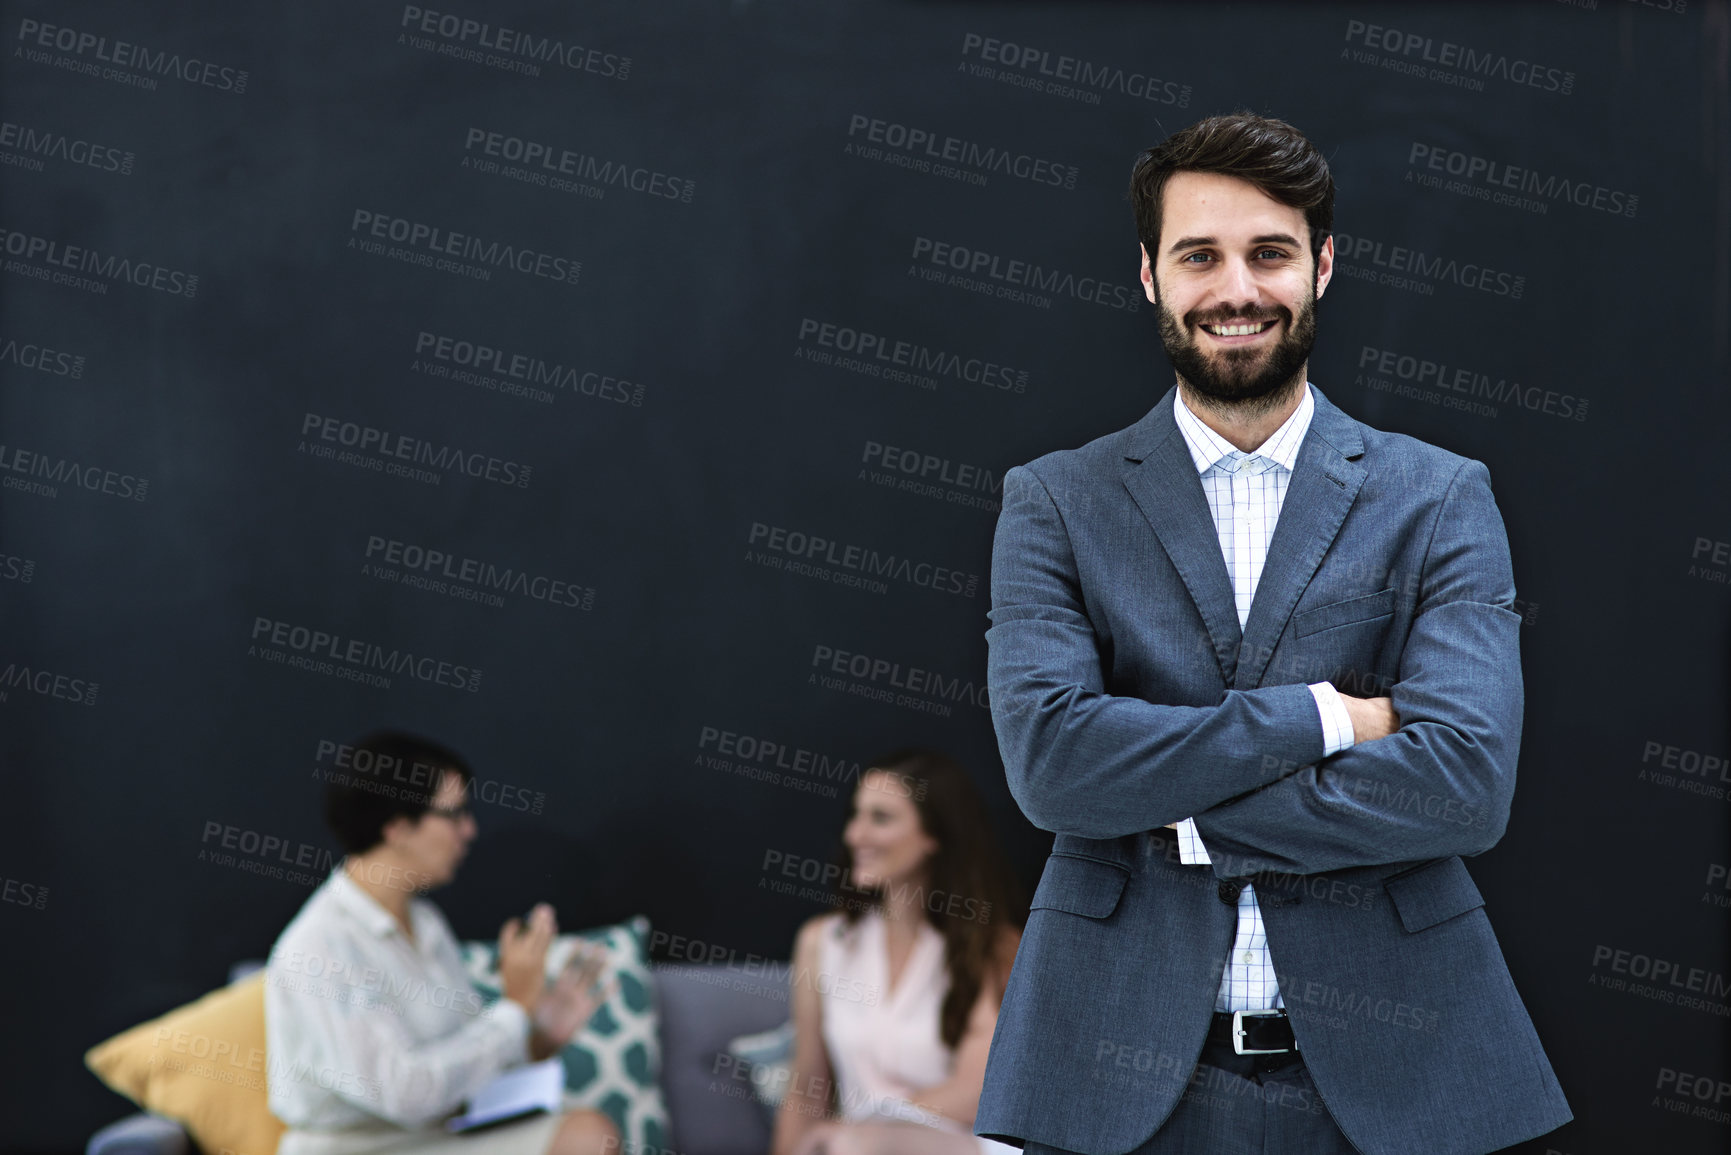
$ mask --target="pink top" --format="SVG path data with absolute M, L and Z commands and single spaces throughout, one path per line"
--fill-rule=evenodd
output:
M 827 916 L 819 941 L 819 973 L 813 980 L 822 997 L 822 1034 L 836 1081 L 842 1117 L 849 1122 L 882 1115 L 898 1100 L 905 1100 L 922 1088 L 943 1082 L 951 1073 L 955 1054 L 940 1041 L 940 1009 L 949 986 L 943 937 L 922 919 L 915 942 L 892 991 L 889 984 L 889 961 L 885 920 L 873 909 L 850 928 L 839 913 Z
M 885 920 L 879 911 L 871 910 L 850 929 L 839 913 L 825 916 L 819 938 L 818 974 L 812 978 L 822 1000 L 821 1032 L 836 1081 L 842 1119 L 850 1122 L 893 1119 L 966 1135 L 972 1131 L 955 1121 L 907 1102 L 925 1088 L 944 1082 L 953 1072 L 955 1053 L 940 1040 L 941 1006 L 950 986 L 942 934 L 922 919 L 913 948 L 891 990 Z M 978 1155 L 1022 1155 L 1017 1149 L 988 1139 L 970 1136 Z

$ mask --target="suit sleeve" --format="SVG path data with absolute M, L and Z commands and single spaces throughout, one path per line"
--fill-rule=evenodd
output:
M 987 685 L 1010 790 L 1026 816 L 1042 830 L 1108 839 L 1163 826 L 1275 781 L 1298 765 L 1321 759 L 1324 747 L 1316 700 L 1302 683 L 1225 693 L 1221 703 L 1207 707 L 1165 705 L 1107 693 L 1097 636 L 1087 610 L 1069 533 L 1048 489 L 1028 466 L 1006 472 L 1003 507 L 994 542 Z
M 1506 535 L 1483 464 L 1468 460 L 1455 473 L 1440 507 L 1420 576 L 1419 605 L 1390 694 L 1401 727 L 1389 737 L 1359 744 L 1195 818 L 1220 876 L 1243 876 L 1266 870 L 1300 874 L 1483 852 L 1501 838 L 1511 806 L 1522 725 L 1523 693 L 1512 569 Z

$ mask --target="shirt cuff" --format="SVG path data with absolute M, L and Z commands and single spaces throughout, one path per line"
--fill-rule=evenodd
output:
M 1320 718 L 1324 741 L 1324 758 L 1351 747 L 1356 743 L 1352 721 L 1337 689 L 1330 683 L 1320 682 L 1307 686 L 1315 699 Z
M 1186 864 L 1211 865 L 1211 859 L 1201 840 L 1199 832 L 1192 818 L 1185 818 L 1177 824 L 1176 832 L 1178 837 L 1181 863 Z
M 512 1065 L 527 1061 L 529 1057 L 529 1047 L 532 1025 L 528 1012 L 514 1000 L 500 997 L 487 1009 L 486 1014 L 503 1026 L 507 1036 L 516 1040 L 515 1052 L 517 1056 Z

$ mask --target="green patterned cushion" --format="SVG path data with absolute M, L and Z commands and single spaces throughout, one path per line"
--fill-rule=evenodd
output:
M 608 960 L 601 984 L 617 981 L 617 990 L 561 1052 L 568 1095 L 580 1106 L 599 1110 L 613 1119 L 628 1150 L 663 1150 L 668 1140 L 668 1118 L 659 1083 L 661 1059 L 646 947 L 650 926 L 647 918 L 639 916 L 627 922 L 558 936 L 548 954 L 548 978 L 555 977 L 580 941 L 600 945 Z M 496 942 L 463 942 L 463 958 L 475 987 L 489 1003 L 500 996 Z

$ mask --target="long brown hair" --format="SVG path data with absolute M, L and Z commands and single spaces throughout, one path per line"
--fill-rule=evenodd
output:
M 994 965 L 1003 928 L 1021 928 L 1028 912 L 1022 890 L 999 849 L 987 808 L 965 769 L 947 754 L 926 748 L 903 748 L 868 763 L 865 773 L 886 772 L 898 778 L 915 805 L 923 831 L 939 845 L 926 862 L 925 893 L 919 897 L 927 920 L 943 936 L 949 987 L 940 1012 L 940 1036 L 945 1046 L 954 1049 L 965 1031 L 970 1011 Z M 845 888 L 834 901 L 850 928 L 864 912 L 882 905 L 882 889 L 846 890 L 844 881 L 853 878 L 852 853 L 843 841 L 838 856 Z

